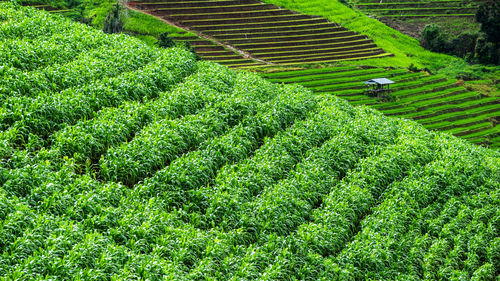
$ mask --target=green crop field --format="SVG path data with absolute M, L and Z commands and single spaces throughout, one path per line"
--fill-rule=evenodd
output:
M 497 134 L 499 126 L 483 130 L 497 103 L 481 99 L 443 78 L 396 69 L 343 67 L 268 73 L 269 80 L 282 79 L 285 83 L 272 83 L 251 72 L 232 70 L 211 61 L 197 61 L 191 52 L 179 48 L 159 49 L 127 35 L 108 35 L 82 24 L 35 9 L 0 2 L 0 100 L 0 280 L 497 280 L 500 273 L 500 240 L 498 223 L 500 218 L 500 153 L 427 128 L 413 121 L 391 117 L 363 105 L 355 107 L 336 96 L 360 95 L 358 78 L 387 72 L 395 81 L 399 100 L 393 102 L 424 109 L 406 112 L 411 115 L 449 105 L 447 101 L 459 95 L 461 106 L 476 117 L 470 126 L 461 122 L 450 132 L 467 136 L 467 130 L 474 130 L 477 138 Z M 430 125 L 454 120 L 427 115 Z M 314 94 L 305 87 L 290 82 L 305 83 L 324 94 Z M 414 99 L 413 92 L 425 92 L 425 100 Z M 498 145 L 498 135 L 488 140 Z

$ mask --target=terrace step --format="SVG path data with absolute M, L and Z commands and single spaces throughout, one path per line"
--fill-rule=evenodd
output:
M 382 49 L 377 49 L 375 50 L 365 51 L 361 50 L 357 52 L 351 52 L 343 54 L 339 54 L 335 55 L 335 54 L 321 56 L 315 57 L 306 57 L 293 59 L 287 58 L 283 58 L 279 59 L 279 58 L 268 60 L 272 62 L 281 64 L 299 62 L 309 62 L 307 63 L 313 62 L 330 61 L 343 59 L 352 58 L 363 56 L 377 55 L 385 53 Z
M 291 36 L 283 35 L 271 37 L 242 38 L 236 39 L 226 39 L 222 40 L 231 44 L 237 45 L 246 44 L 253 44 L 271 42 L 279 42 L 300 41 L 304 40 L 311 41 L 316 41 L 325 39 L 342 38 L 357 36 L 356 33 L 349 31 L 341 31 L 343 32 L 316 33 L 312 32 L 307 34 Z M 223 39 L 217 36 L 216 39 Z
M 409 15 L 384 15 L 379 17 L 379 18 L 382 22 L 384 19 L 391 18 L 405 18 L 409 19 L 414 18 L 436 17 L 443 17 L 466 18 L 471 18 L 475 17 L 475 14 L 442 14 L 422 15 L 411 15 L 407 14 Z
M 250 17 L 250 14 L 258 12 L 263 13 L 269 11 L 285 11 L 292 15 L 294 13 L 290 10 L 282 9 L 271 4 L 257 3 L 259 4 L 241 5 L 228 5 L 209 7 L 181 7 L 177 6 L 173 7 L 160 7 L 152 10 L 152 11 L 163 12 L 171 16 L 190 15 L 197 15 L 201 16 L 208 15 L 215 15 L 226 16 L 230 14 L 233 16 L 235 15 L 248 13 Z
M 288 19 L 266 22 L 251 22 L 236 24 L 226 24 L 228 23 L 217 24 L 215 23 L 211 24 L 208 22 L 204 22 L 196 24 L 191 23 L 189 26 L 197 30 L 203 31 L 208 30 L 213 30 L 224 31 L 230 29 L 237 29 L 239 30 L 247 28 L 272 28 L 283 27 L 290 28 L 291 25 L 306 25 L 304 26 L 315 24 L 325 24 L 329 23 L 326 19 L 320 18 L 306 18 L 304 19 L 298 19 L 294 20 Z
M 243 36 L 249 33 L 260 35 L 261 34 L 275 32 L 275 33 L 288 32 L 302 32 L 310 30 L 316 30 L 332 28 L 333 29 L 337 28 L 343 30 L 348 30 L 337 25 L 338 24 L 328 22 L 324 20 L 315 23 L 297 24 L 289 23 L 293 25 L 288 25 L 280 26 L 270 25 L 266 27 L 250 27 L 246 25 L 232 29 L 210 29 L 210 27 L 203 28 L 197 28 L 207 34 L 214 35 L 212 36 L 226 35 L 239 34 Z M 314 20 L 317 21 L 317 19 Z
M 479 132 L 492 127 L 492 124 L 489 122 L 484 122 L 482 123 L 476 124 L 472 126 L 466 127 L 460 127 L 447 130 L 442 131 L 448 133 L 455 135 L 456 136 L 462 136 Z
M 173 13 L 168 10 L 160 9 L 151 11 L 151 13 L 164 17 L 167 17 L 176 21 L 183 22 L 202 21 L 211 20 L 215 22 L 225 20 L 230 20 L 234 21 L 241 20 L 253 19 L 258 21 L 262 19 L 271 19 L 275 17 L 284 17 L 288 16 L 293 17 L 299 16 L 300 17 L 304 17 L 301 15 L 295 14 L 288 10 L 280 9 L 263 10 L 253 11 L 243 11 L 225 12 L 203 13 L 198 14 L 194 13 L 184 14 L 178 13 L 180 14 Z M 182 11 L 185 12 L 191 12 L 189 11 Z
M 458 7 L 463 7 L 464 3 L 461 1 L 428 1 L 424 2 L 397 2 L 385 3 L 387 2 L 379 3 L 357 3 L 355 6 L 362 10 L 367 9 L 377 9 L 398 8 L 421 8 L 440 7 L 438 8 L 445 7 L 451 8 Z M 475 3 L 470 3 L 476 6 L 478 5 Z
M 209 26 L 213 27 L 217 25 L 235 25 L 253 23 L 263 23 L 269 25 L 274 22 L 279 23 L 289 24 L 290 21 L 309 20 L 311 19 L 311 16 L 298 14 L 283 14 L 279 15 L 259 16 L 255 17 L 235 18 L 213 19 L 204 19 L 200 20 L 196 19 L 186 20 L 179 20 L 178 22 L 182 23 L 182 24 L 195 27 L 200 26 Z M 175 22 L 175 19 L 167 16 L 163 16 L 164 18 L 172 20 L 172 18 Z
M 223 12 L 240 11 L 244 10 L 248 11 L 255 10 L 263 10 L 277 7 L 270 4 L 259 3 L 255 3 L 255 1 L 245 1 L 241 3 L 237 1 L 208 1 L 206 2 L 188 2 L 166 3 L 133 3 L 129 5 L 142 10 L 150 11 L 155 10 L 172 11 L 172 13 L 178 13 L 183 11 L 195 14 L 198 13 L 203 13 L 212 11 L 219 12 Z
M 244 47 L 244 49 L 269 48 L 278 47 L 286 47 L 290 45 L 294 45 L 295 47 L 300 46 L 317 45 L 318 43 L 323 44 L 344 44 L 348 42 L 363 40 L 369 40 L 363 35 L 357 35 L 353 36 L 349 36 L 338 38 L 327 38 L 314 40 L 296 40 L 271 42 L 249 43 L 245 43 L 231 44 L 239 47 Z
M 491 128 L 472 133 L 467 133 L 462 135 L 462 137 L 467 139 L 480 137 L 487 136 L 493 144 L 490 148 L 500 148 L 500 140 L 498 139 L 500 135 L 500 126 L 496 125 Z
M 500 112 L 500 106 L 497 104 L 488 105 L 476 108 L 470 109 L 466 109 L 461 111 L 444 114 L 437 116 L 421 119 L 419 119 L 419 123 L 431 125 L 445 121 L 453 121 L 466 119 L 470 117 L 473 117 L 489 113 Z
M 463 88 L 450 91 L 443 91 L 445 92 L 438 91 L 434 88 L 435 89 L 422 91 L 419 95 L 413 96 L 417 99 L 406 99 L 391 103 L 391 105 L 381 106 L 376 109 L 383 110 L 388 110 L 398 108 L 398 107 L 411 105 L 412 103 L 426 101 L 448 97 L 464 93 L 467 90 Z
M 397 15 L 401 16 L 412 15 L 431 15 L 438 16 L 445 15 L 443 16 L 458 14 L 474 14 L 477 8 L 460 8 L 455 8 L 404 8 L 396 9 L 398 8 L 390 9 L 378 9 L 362 10 L 366 13 L 372 13 L 376 14 L 381 17 L 386 16 L 390 16 Z
M 293 79 L 297 77 L 301 77 L 309 76 L 313 75 L 314 77 L 327 75 L 335 73 L 347 72 L 348 71 L 360 70 L 359 68 L 352 66 L 343 66 L 345 67 L 323 68 L 309 69 L 305 70 L 289 71 L 285 71 L 265 73 L 259 74 L 269 80 L 278 79 L 274 82 L 281 82 L 285 79 Z M 371 69 L 373 68 L 368 68 Z
M 274 38 L 279 37 L 297 36 L 308 35 L 312 33 L 330 33 L 351 32 L 346 29 L 341 27 L 323 27 L 325 28 L 320 28 L 301 30 L 298 31 L 294 29 L 289 30 L 277 31 L 264 31 L 254 32 L 254 31 L 238 33 L 218 34 L 210 32 L 205 32 L 203 33 L 208 34 L 222 40 L 233 39 L 239 39 L 243 37 L 247 39 L 265 38 L 274 37 Z
M 453 112 L 457 112 L 466 110 L 479 109 L 486 106 L 499 104 L 500 102 L 499 100 L 495 98 L 491 99 L 487 98 L 478 99 L 473 102 L 467 102 L 462 104 L 454 105 L 453 107 L 447 106 L 438 107 L 428 111 L 424 111 L 415 113 L 404 117 L 411 118 L 415 120 L 424 119 L 444 114 Z
M 351 47 L 369 44 L 373 44 L 373 40 L 365 39 L 363 40 L 359 40 L 347 42 L 335 43 L 336 44 L 331 43 L 327 43 L 323 42 L 319 44 L 303 45 L 299 45 L 283 46 L 279 47 L 277 46 L 271 47 L 261 46 L 257 48 L 251 48 L 245 47 L 245 50 L 249 51 L 253 54 L 259 54 L 272 52 L 277 53 L 288 53 L 298 51 L 309 51 L 319 49 L 337 49 L 340 51 Z
M 425 125 L 423 126 L 429 129 L 448 130 L 455 128 L 462 127 L 468 127 L 481 123 L 487 122 L 491 122 L 492 119 L 496 119 L 500 118 L 500 112 L 496 111 L 498 112 L 494 112 L 467 118 L 468 119 L 457 120 L 457 122 L 449 121 L 445 121 L 438 123 L 431 124 Z
M 239 54 L 228 54 L 219 49 L 214 49 L 210 46 L 220 44 L 229 49 L 238 49 L 248 53 L 249 57 L 285 65 L 322 62 L 332 62 L 345 60 L 380 57 L 389 55 L 379 48 L 367 37 L 345 29 L 320 17 L 302 14 L 273 5 L 254 0 L 234 1 L 190 1 L 183 5 L 175 5 L 182 1 L 135 1 L 128 3 L 129 7 L 142 10 L 150 14 L 167 20 L 183 28 L 211 36 L 214 41 L 209 43 L 191 38 L 187 39 L 202 56 L 205 51 L 204 57 L 222 62 L 231 61 L 237 58 Z
M 352 46 L 334 48 L 318 49 L 311 48 L 307 49 L 302 49 L 290 51 L 274 52 L 255 52 L 257 51 L 252 52 L 254 56 L 259 58 L 266 59 L 270 59 L 274 57 L 278 54 L 281 56 L 292 56 L 311 55 L 335 53 L 354 51 L 365 49 L 373 49 L 377 48 L 376 44 L 372 43 L 367 44 L 355 45 Z

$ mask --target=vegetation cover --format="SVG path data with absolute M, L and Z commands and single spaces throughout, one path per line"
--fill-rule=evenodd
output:
M 473 145 L 449 135 L 428 131 L 412 121 L 391 118 L 365 106 L 355 107 L 335 97 L 315 96 L 301 86 L 272 84 L 248 72 L 233 72 L 218 64 L 196 60 L 190 51 L 179 49 L 157 49 L 124 35 L 109 35 L 32 8 L 19 8 L 3 3 L 0 7 L 1 62 L 0 158 L 0 278 L 8 280 L 125 280 L 132 279 L 155 280 L 231 280 L 360 280 L 364 279 L 391 280 L 449 279 L 454 280 L 495 280 L 500 272 L 500 187 L 500 155 L 496 152 Z M 22 46 L 22 51 L 12 52 L 9 46 Z
M 353 105 L 368 105 L 379 110 L 389 116 L 397 116 L 415 120 L 426 128 L 448 132 L 477 144 L 486 145 L 491 148 L 500 148 L 500 126 L 498 126 L 497 118 L 500 114 L 500 97 L 494 95 L 490 96 L 484 96 L 455 79 L 451 80 L 446 79 L 441 75 L 430 75 L 420 71 L 411 72 L 401 69 L 390 69 L 366 67 L 343 66 L 341 67 L 328 67 L 266 73 L 260 75 L 271 81 L 278 83 L 298 83 L 308 88 L 318 95 L 335 95 L 347 100 Z M 396 83 L 391 86 L 391 92 L 384 98 L 378 98 L 366 92 L 366 86 L 363 82 L 374 77 L 387 77 Z

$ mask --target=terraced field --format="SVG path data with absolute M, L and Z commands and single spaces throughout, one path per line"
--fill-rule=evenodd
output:
M 348 30 L 323 18 L 301 14 L 269 4 L 265 4 L 256 0 L 191 1 L 187 0 L 183 1 L 169 0 L 171 1 L 135 1 L 127 3 L 129 7 L 138 10 L 143 11 L 183 28 L 211 38 L 234 49 L 240 50 L 252 58 L 274 64 L 287 65 L 310 63 L 323 63 L 347 60 L 382 57 L 389 55 L 374 44 L 372 40 L 363 35 Z
M 225 47 L 224 45 L 215 43 L 214 41 L 198 37 L 173 37 L 174 40 L 179 41 L 185 41 L 189 42 L 199 56 L 200 55 L 203 59 L 214 61 L 220 64 L 233 68 L 256 68 L 266 66 L 266 64 L 260 61 L 246 57 L 245 55 L 234 51 Z
M 465 32 L 475 33 L 479 31 L 479 25 L 475 20 L 475 14 L 479 5 L 486 0 L 393 0 L 389 1 L 371 0 L 350 0 L 351 5 L 356 7 L 361 11 L 370 16 L 374 16 L 387 25 L 406 34 L 416 38 L 420 38 L 423 28 L 428 24 L 433 23 L 441 26 L 444 33 L 452 37 L 457 36 Z
M 424 125 L 428 129 L 444 131 L 466 139 L 475 143 L 487 145 L 496 148 L 500 147 L 499 139 L 500 135 L 500 97 L 485 97 L 476 92 L 471 92 L 457 84 L 456 80 L 448 80 L 438 75 L 433 76 L 423 73 L 411 73 L 401 69 L 346 67 L 325 68 L 300 70 L 260 74 L 272 81 L 279 83 L 298 83 L 310 89 L 317 94 L 336 95 L 348 100 L 351 104 L 360 105 L 358 104 L 370 105 L 375 108 L 390 116 L 397 116 L 415 120 Z M 386 77 L 396 82 L 392 87 L 391 99 L 383 101 L 365 94 L 364 81 L 378 77 Z
M 46 11 L 50 13 L 55 13 L 53 14 L 60 13 L 64 13 L 72 11 L 63 7 L 56 7 L 46 4 L 34 1 L 29 1 L 24 0 L 26 1 L 22 1 L 22 5 L 27 6 L 32 6 L 38 9 Z M 5 0 L 1 0 L 3 1 Z
M 479 4 L 484 0 L 413 0 L 399 0 L 387 2 L 388 1 L 372 0 L 360 0 L 355 2 L 355 5 L 360 9 L 366 13 L 382 17 L 413 18 L 418 17 L 474 17 Z

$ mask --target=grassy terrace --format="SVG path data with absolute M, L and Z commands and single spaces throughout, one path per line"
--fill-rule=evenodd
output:
M 498 147 L 499 143 L 500 130 L 497 124 L 500 117 L 500 97 L 484 97 L 476 92 L 472 92 L 456 84 L 456 81 L 447 79 L 442 76 L 423 73 L 411 73 L 403 69 L 389 69 L 383 68 L 346 66 L 340 67 L 321 68 L 261 73 L 262 76 L 276 83 L 298 83 L 310 89 L 318 95 L 333 95 L 340 96 L 355 105 L 369 105 L 388 115 L 413 119 L 422 124 L 428 129 L 444 131 L 472 141 L 476 143 Z M 375 77 L 386 77 L 396 82 L 392 87 L 393 91 L 390 95 L 390 99 L 382 100 L 366 95 L 362 82 Z
M 246 0 L 241 2 L 229 1 L 144 1 L 129 2 L 129 6 L 172 22 L 191 30 L 210 37 L 248 53 L 256 58 L 276 64 L 293 65 L 308 63 L 324 63 L 382 57 L 389 55 L 365 36 L 355 33 L 323 19 L 298 13 L 254 0 Z

